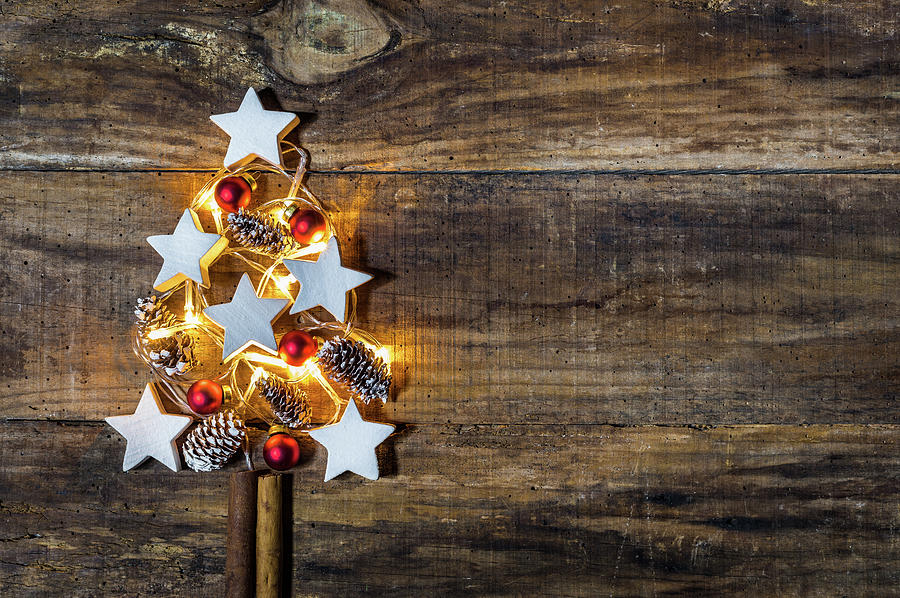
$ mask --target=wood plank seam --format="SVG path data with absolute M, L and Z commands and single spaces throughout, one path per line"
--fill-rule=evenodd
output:
M 737 176 L 757 175 L 761 176 L 782 175 L 893 175 L 900 174 L 900 169 L 883 168 L 863 169 L 848 168 L 844 169 L 829 168 L 815 169 L 790 168 L 780 169 L 704 169 L 561 169 L 511 170 L 507 169 L 405 170 L 324 170 L 307 169 L 309 175 L 347 175 L 351 176 L 364 175 L 378 176 L 393 175 L 409 176 L 413 175 L 508 176 L 558 176 L 562 175 L 613 176 L 702 176 L 714 175 Z M 78 167 L 70 168 L 0 168 L 0 173 L 102 173 L 125 174 L 161 173 L 170 174 L 214 174 L 218 169 L 160 168 L 144 169 L 87 168 Z

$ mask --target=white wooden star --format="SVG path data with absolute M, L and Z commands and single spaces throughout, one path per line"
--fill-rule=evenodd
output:
M 224 236 L 212 233 L 204 233 L 197 215 L 192 209 L 186 209 L 182 215 L 172 235 L 157 235 L 148 237 L 147 241 L 164 259 L 163 265 L 154 283 L 154 289 L 164 292 L 190 279 L 204 287 L 210 286 L 208 268 L 227 246 L 228 242 Z
M 255 345 L 272 353 L 277 353 L 277 346 L 271 324 L 285 309 L 289 303 L 288 299 L 262 298 L 257 295 L 248 275 L 244 273 L 241 278 L 231 302 L 207 307 L 203 312 L 212 321 L 225 329 L 223 353 L 223 361 L 227 361 L 250 345 Z
M 137 408 L 132 415 L 114 416 L 105 418 L 106 422 L 125 438 L 127 442 L 122 471 L 128 471 L 151 457 L 162 463 L 175 472 L 181 470 L 181 462 L 175 442 L 179 435 L 191 425 L 192 418 L 184 415 L 174 415 L 165 413 L 153 385 L 147 384 Z
M 329 481 L 344 472 L 349 471 L 371 480 L 378 479 L 379 473 L 375 447 L 385 440 L 394 430 L 394 425 L 370 422 L 363 420 L 354 401 L 350 400 L 339 422 L 335 424 L 308 431 L 311 437 L 326 448 L 328 453 L 326 471 L 324 481 Z
M 212 121 L 232 137 L 224 160 L 224 167 L 231 170 L 253 161 L 257 157 L 278 166 L 283 165 L 280 144 L 282 138 L 300 122 L 295 113 L 265 110 L 262 105 L 255 90 L 251 87 L 246 93 L 238 111 L 210 116 Z
M 315 262 L 303 260 L 284 260 L 284 265 L 300 284 L 299 292 L 291 308 L 291 315 L 320 305 L 340 322 L 344 322 L 346 317 L 346 296 L 349 291 L 371 279 L 371 275 L 347 268 L 342 266 L 339 248 L 336 238 L 332 236 L 327 243 L 326 249 L 321 253 Z

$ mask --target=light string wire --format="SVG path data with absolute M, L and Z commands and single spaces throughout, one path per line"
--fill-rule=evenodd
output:
M 292 152 L 299 155 L 299 162 L 293 175 L 280 166 L 266 163 L 252 163 L 233 170 L 222 168 L 196 193 L 189 206 L 196 213 L 205 208 L 210 211 L 218 234 L 224 236 L 227 227 L 223 222 L 221 210 L 215 201 L 214 192 L 219 182 L 228 177 L 243 176 L 254 182 L 262 174 L 276 174 L 288 178 L 291 184 L 287 196 L 262 202 L 256 209 L 257 213 L 269 213 L 283 226 L 289 224 L 283 212 L 291 206 L 312 208 L 324 217 L 329 235 L 334 235 L 335 228 L 321 202 L 304 184 L 309 157 L 306 151 L 289 142 L 282 140 L 285 155 Z M 333 404 L 333 414 L 325 426 L 337 422 L 342 406 L 350 402 L 338 393 L 312 358 L 300 367 L 291 366 L 276 356 L 244 349 L 226 363 L 226 371 L 215 379 L 227 382 L 233 399 L 237 401 L 236 413 L 245 420 L 248 414 L 271 425 L 278 423 L 257 407 L 252 399 L 260 378 L 271 374 L 259 364 L 272 365 L 289 375 L 281 377 L 293 385 L 310 378 L 319 384 Z M 183 285 L 160 295 L 160 301 L 167 303 L 180 287 L 184 289 L 183 315 L 180 323 L 147 331 L 135 327 L 132 344 L 136 354 L 149 363 L 149 341 L 183 332 L 196 331 L 204 335 L 221 350 L 224 345 L 224 335 L 218 327 L 208 324 L 203 312 L 210 304 L 202 286 L 188 279 Z M 290 288 L 296 281 L 291 275 L 278 273 L 279 268 L 288 271 L 282 262 L 286 259 L 299 259 L 320 253 L 325 249 L 328 238 L 307 245 L 291 244 L 285 252 L 274 256 L 243 246 L 229 246 L 217 259 L 227 256 L 233 257 L 261 275 L 255 290 L 258 297 L 265 296 L 272 288 L 293 302 L 294 297 Z M 350 290 L 348 315 L 344 323 L 320 320 L 308 311 L 301 312 L 298 318 L 299 329 L 316 330 L 364 342 L 390 368 L 389 351 L 370 334 L 354 327 L 358 304 L 356 290 Z M 185 388 L 195 380 L 181 380 L 162 371 L 157 367 L 151 367 L 154 377 L 169 398 L 185 412 L 194 415 L 187 402 Z M 244 368 L 249 378 L 246 388 L 241 387 L 239 373 Z M 269 265 L 256 261 L 260 256 L 272 260 Z M 306 435 L 309 428 L 291 430 Z M 250 468 L 249 450 L 245 450 Z

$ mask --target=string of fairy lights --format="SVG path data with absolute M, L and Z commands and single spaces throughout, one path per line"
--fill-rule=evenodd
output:
M 241 246 L 227 248 L 219 257 L 234 257 L 261 275 L 256 287 L 257 296 L 270 296 L 274 292 L 292 300 L 291 288 L 298 281 L 284 269 L 284 260 L 301 258 L 321 253 L 334 228 L 317 197 L 303 183 L 307 163 L 306 152 L 287 142 L 281 141 L 287 150 L 301 155 L 301 159 L 293 175 L 278 166 L 255 164 L 230 171 L 222 168 L 203 186 L 190 203 L 190 208 L 196 212 L 208 211 L 212 217 L 217 234 L 224 235 L 223 214 L 227 214 L 217 202 L 215 191 L 223 181 L 230 182 L 237 177 L 243 177 L 251 191 L 255 187 L 257 177 L 265 173 L 281 175 L 292 183 L 287 196 L 266 201 L 256 208 L 257 213 L 266 213 L 274 217 L 286 227 L 290 227 L 290 216 L 306 216 L 315 223 L 307 228 L 309 232 L 300 234 L 301 241 L 283 254 L 270 259 L 268 265 L 259 260 L 268 256 Z M 241 406 L 264 420 L 269 418 L 250 400 L 257 381 L 267 373 L 260 363 L 275 368 L 287 382 L 300 383 L 310 376 L 322 387 L 333 401 L 336 408 L 328 423 L 336 422 L 340 406 L 346 402 L 324 376 L 314 360 L 306 360 L 300 365 L 285 351 L 279 356 L 247 350 L 230 360 L 222 377 L 229 381 L 232 394 L 236 391 Z M 210 305 L 203 288 L 197 283 L 189 280 L 183 285 L 183 315 L 179 324 L 144 331 L 134 328 L 138 356 L 149 359 L 152 344 L 147 342 L 188 330 L 195 330 L 205 335 L 219 347 L 223 348 L 223 333 L 202 317 L 202 311 Z M 355 328 L 357 292 L 353 289 L 348 292 L 348 315 L 344 324 L 320 320 L 307 310 L 301 314 L 301 328 L 355 338 L 367 344 L 385 363 L 389 363 L 390 352 L 368 333 Z M 158 368 L 153 372 L 169 390 L 173 399 L 190 408 L 173 384 L 183 384 L 184 378 L 168 376 Z M 239 371 L 246 367 L 252 374 L 244 389 L 240 392 Z M 235 203 L 241 210 L 249 203 L 250 193 L 246 193 Z M 168 300 L 176 291 L 168 291 L 161 299 Z M 310 210 L 321 216 L 321 220 L 308 214 Z
M 348 470 L 375 480 L 378 476 L 373 450 L 394 427 L 360 419 L 355 401 L 386 400 L 391 379 L 389 350 L 370 334 L 356 327 L 357 287 L 372 277 L 342 265 L 334 224 L 321 202 L 306 185 L 308 153 L 282 137 L 297 121 L 293 114 L 263 109 L 253 88 L 248 91 L 239 111 L 211 118 L 232 137 L 224 166 L 194 195 L 172 235 L 151 236 L 147 240 L 165 261 L 153 289 L 159 293 L 138 300 L 132 342 L 135 353 L 150 366 L 156 385 L 152 393 L 156 409 L 144 408 L 144 398 L 133 416 L 117 416 L 106 419 L 129 440 L 125 470 L 128 464 L 138 416 L 143 412 L 146 418 L 183 417 L 165 413 L 154 390 L 160 390 L 197 424 L 180 446 L 186 463 L 195 471 L 219 469 L 242 447 L 252 468 L 246 422 L 257 421 L 269 425 L 263 456 L 272 469 L 296 467 L 300 454 L 297 436 L 308 435 L 328 448 L 328 479 Z M 209 268 L 225 259 L 233 260 L 242 274 L 231 302 L 215 304 Z M 314 384 L 330 399 L 330 413 L 314 413 L 308 394 Z M 274 325 L 289 307 L 297 323 L 276 342 Z M 288 191 L 275 197 L 258 197 L 262 181 L 267 195 L 286 181 Z M 161 453 L 163 443 L 177 451 L 176 438 L 159 438 Z M 354 465 L 353 454 L 364 453 L 365 466 Z M 292 172 L 283 166 L 284 160 L 298 160 Z M 206 232 L 201 221 L 212 222 L 212 231 Z M 147 449 L 147 456 L 166 461 Z M 144 433 L 140 441 L 147 444 L 150 434 Z

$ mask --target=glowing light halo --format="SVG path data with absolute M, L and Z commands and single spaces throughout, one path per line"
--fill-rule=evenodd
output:
M 311 244 L 296 247 L 274 258 L 245 247 L 230 246 L 223 251 L 220 258 L 233 257 L 261 275 L 255 289 L 260 296 L 284 295 L 293 300 L 291 286 L 298 282 L 283 265 L 283 259 L 297 259 L 322 253 L 335 229 L 330 217 L 318 199 L 303 183 L 308 157 L 305 151 L 282 140 L 282 144 L 288 146 L 282 153 L 297 152 L 301 160 L 293 175 L 277 165 L 256 162 L 231 170 L 221 168 L 203 185 L 190 202 L 189 207 L 199 213 L 210 212 L 218 234 L 224 234 L 222 212 L 214 198 L 214 188 L 223 178 L 245 175 L 254 180 L 264 174 L 282 175 L 291 181 L 288 196 L 262 201 L 255 210 L 274 216 L 281 223 L 286 223 L 285 210 L 292 206 L 312 208 L 324 216 L 328 233 L 326 237 Z M 276 356 L 266 355 L 252 349 L 245 349 L 226 364 L 218 380 L 229 380 L 232 395 L 239 402 L 235 409 L 243 413 L 249 412 L 269 424 L 275 423 L 257 408 L 251 399 L 257 382 L 262 376 L 271 374 L 262 365 L 267 365 L 288 374 L 284 379 L 292 384 L 315 379 L 334 404 L 334 412 L 328 424 L 337 421 L 342 407 L 350 400 L 342 397 L 321 372 L 314 357 L 301 367 L 290 366 Z M 221 349 L 224 343 L 223 335 L 202 312 L 210 305 L 203 288 L 188 280 L 161 295 L 160 301 L 167 302 L 178 289 L 185 289 L 181 321 L 174 325 L 146 330 L 135 329 L 132 348 L 144 361 L 148 361 L 148 341 L 161 339 L 178 333 L 195 331 L 204 335 Z M 349 307 L 345 324 L 319 320 L 308 311 L 300 312 L 297 326 L 321 338 L 338 335 L 363 342 L 390 368 L 390 350 L 367 333 L 354 328 L 357 304 L 356 290 L 348 292 Z M 193 382 L 166 375 L 155 368 L 151 368 L 180 406 L 185 404 L 180 398 L 182 387 Z M 242 389 L 238 379 L 238 370 L 243 367 L 249 368 L 250 377 L 246 387 Z M 272 261 L 268 265 L 255 261 L 261 257 Z M 307 433 L 305 428 L 296 432 Z

